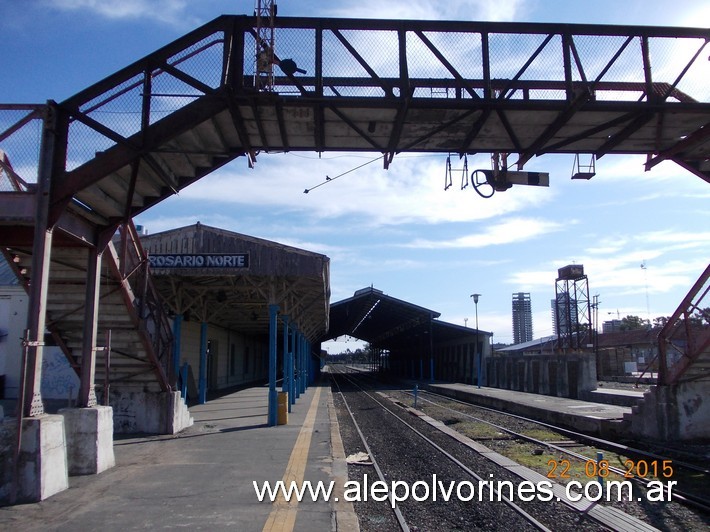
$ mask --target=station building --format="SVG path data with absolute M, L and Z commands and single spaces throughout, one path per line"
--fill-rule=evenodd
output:
M 98 301 L 96 363 L 88 384 L 96 394 L 96 401 L 106 418 L 101 424 L 107 453 L 111 446 L 112 433 L 176 433 L 192 423 L 186 404 L 206 401 L 209 394 L 215 394 L 241 385 L 269 383 L 271 395 L 276 395 L 276 384 L 289 395 L 289 408 L 314 378 L 320 367 L 320 338 L 327 332 L 330 297 L 329 259 L 326 255 L 199 224 L 149 235 L 129 224 L 120 230 L 102 255 L 96 297 Z M 87 278 L 82 250 L 76 247 L 52 264 L 47 309 L 48 332 L 45 336 L 41 376 L 42 403 L 47 412 L 63 414 L 66 421 L 75 412 L 82 381 L 82 338 L 85 326 Z M 28 313 L 28 254 L 19 248 L 4 248 L 0 270 L 0 417 L 14 415 L 19 391 L 24 331 Z M 269 423 L 275 424 L 276 397 L 269 407 Z
M 305 375 L 311 380 L 320 366 L 320 339 L 327 331 L 330 297 L 329 260 L 327 256 L 266 240 L 198 224 L 149 235 L 142 235 L 140 240 L 148 257 L 153 281 L 172 319 L 174 347 L 173 364 L 190 401 L 205 402 L 208 394 L 243 385 L 268 381 L 270 332 L 278 334 L 277 374 L 280 381 L 284 372 L 284 330 L 290 335 L 285 350 L 291 350 L 298 337 L 310 344 Z M 274 331 L 269 318 L 278 306 Z

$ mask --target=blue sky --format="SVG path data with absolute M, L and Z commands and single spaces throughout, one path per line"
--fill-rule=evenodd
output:
M 554 297 L 557 268 L 571 263 L 584 264 L 591 295 L 600 295 L 600 321 L 630 314 L 651 318 L 672 313 L 705 267 L 710 253 L 710 185 L 673 164 L 664 163 L 644 173 L 642 157 L 606 156 L 597 162 L 597 174 L 590 182 L 571 181 L 573 156 L 546 156 L 529 161 L 525 169 L 550 172 L 550 188 L 517 187 L 486 200 L 456 186 L 443 191 L 445 155 L 399 154 L 388 171 L 378 160 L 306 195 L 303 190 L 376 158 L 380 154 L 261 154 L 254 170 L 241 158 L 138 217 L 151 233 L 198 222 L 327 254 L 331 259 L 332 302 L 351 296 L 356 289 L 372 285 L 390 295 L 441 312 L 443 321 L 474 326 L 474 306 L 469 294 L 482 293 L 478 306 L 479 328 L 494 332 L 494 341 L 512 343 L 511 294 L 517 292 L 531 292 L 535 337 L 552 334 L 550 300 Z M 49 99 L 61 101 L 221 14 L 252 14 L 255 2 L 230 0 L 5 0 L 0 7 L 3 82 L 0 86 L 0 103 L 42 103 Z M 663 1 L 454 0 L 447 2 L 420 0 L 336 0 L 330 1 L 277 1 L 280 16 L 303 16 L 700 26 L 710 23 L 708 2 L 685 0 L 671 5 Z M 469 158 L 469 168 L 489 168 L 488 157 Z M 700 99 L 709 100 L 707 85 Z

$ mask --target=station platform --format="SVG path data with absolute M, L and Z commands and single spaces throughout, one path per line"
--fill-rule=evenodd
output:
M 496 409 L 560 426 L 576 431 L 599 436 L 611 436 L 623 434 L 627 423 L 624 419 L 624 414 L 631 414 L 631 407 L 611 404 L 605 404 L 496 388 L 492 388 L 456 383 L 434 383 L 419 384 L 419 387 L 460 400 Z M 623 394 L 622 390 L 617 394 Z
M 261 489 L 266 480 L 274 484 L 280 480 L 334 481 L 341 487 L 347 479 L 347 469 L 329 382 L 324 377 L 319 384 L 310 387 L 296 401 L 285 425 L 267 427 L 268 387 L 247 388 L 190 408 L 195 424 L 177 435 L 119 437 L 114 442 L 116 466 L 98 475 L 69 477 L 70 488 L 39 503 L 0 507 L 0 530 L 148 530 L 163 529 L 265 531 L 315 530 L 359 530 L 357 518 L 350 503 L 319 500 L 314 503 L 309 496 L 300 502 L 258 500 L 253 482 Z

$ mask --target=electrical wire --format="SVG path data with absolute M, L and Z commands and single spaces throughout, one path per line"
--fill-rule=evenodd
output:
M 345 175 L 374 162 L 383 158 L 384 154 L 382 156 L 378 157 L 351 169 L 332 178 L 326 175 L 326 180 L 310 188 L 306 188 L 304 191 L 304 194 L 308 194 L 311 191 L 337 179 Z

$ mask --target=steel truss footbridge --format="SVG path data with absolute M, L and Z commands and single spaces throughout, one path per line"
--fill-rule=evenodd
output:
M 710 29 L 583 25 L 301 18 L 274 18 L 274 49 L 259 38 L 254 17 L 223 15 L 64 101 L 32 105 L 0 105 L 0 243 L 12 261 L 32 256 L 30 292 L 30 376 L 41 356 L 32 356 L 41 336 L 51 248 L 81 246 L 102 252 L 121 224 L 239 156 L 253 166 L 259 154 L 298 151 L 380 152 L 386 169 L 401 152 L 456 154 L 492 153 L 507 161 L 496 178 L 504 189 L 506 170 L 522 171 L 530 158 L 555 153 L 583 154 L 597 158 L 615 154 L 645 154 L 647 171 L 668 159 L 710 183 Z M 30 378 L 27 413 L 39 386 Z M 91 328 L 84 330 L 84 342 L 97 343 Z M 95 351 L 90 344 L 83 352 L 90 358 Z M 95 262 L 97 252 L 89 252 L 88 264 Z M 170 376 L 158 376 L 164 388 Z M 87 383 L 83 403 L 90 402 Z

